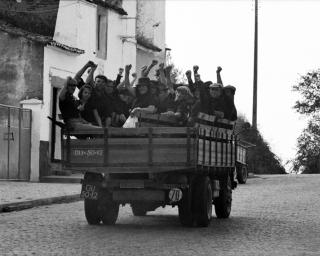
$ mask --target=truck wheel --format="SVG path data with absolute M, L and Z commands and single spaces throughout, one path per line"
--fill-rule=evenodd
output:
M 207 227 L 210 223 L 212 216 L 212 189 L 211 182 L 209 178 L 210 177 L 204 176 L 206 177 L 200 177 L 197 181 L 195 185 L 195 203 L 194 207 L 195 217 L 197 224 L 200 227 Z
M 147 209 L 142 205 L 138 203 L 133 203 L 130 205 L 134 216 L 146 216 L 147 212 Z
M 84 199 L 84 206 L 85 216 L 88 223 L 88 224 L 92 225 L 96 225 L 100 223 L 101 219 L 101 214 L 99 208 L 99 200 Z M 98 182 L 102 180 L 102 176 L 101 174 L 86 172 L 84 176 L 84 180 L 88 182 Z
M 85 216 L 88 223 L 88 224 L 93 225 L 97 225 L 100 223 L 101 219 L 101 215 L 99 209 L 99 204 L 98 200 L 93 200 L 85 199 L 84 202 L 84 206 Z
M 228 174 L 226 180 L 221 182 L 221 187 L 219 193 L 219 197 L 215 199 L 215 203 L 214 201 L 215 207 L 215 211 L 217 218 L 228 218 L 231 212 L 232 196 L 231 180 L 229 175 Z
M 238 165 L 240 166 L 237 166 L 237 179 L 240 184 L 245 184 L 247 180 L 248 174 L 248 172 L 246 166 L 242 165 Z
M 110 200 L 111 201 L 105 202 L 101 205 L 101 215 L 102 223 L 105 225 L 113 225 L 115 224 L 118 217 L 119 211 L 119 204 L 115 202 Z
M 189 189 L 187 189 L 183 190 L 183 196 L 181 200 L 178 205 L 179 220 L 180 220 L 181 225 L 188 227 L 192 227 L 194 223 L 194 217 L 192 205 L 192 189 L 191 185 Z

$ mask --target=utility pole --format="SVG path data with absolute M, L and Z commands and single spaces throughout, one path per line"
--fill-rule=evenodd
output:
M 258 64 L 258 0 L 255 0 L 255 20 L 254 39 L 254 68 L 253 87 L 253 105 L 252 120 L 252 124 L 253 128 L 257 129 L 257 80 L 258 72 L 257 68 Z

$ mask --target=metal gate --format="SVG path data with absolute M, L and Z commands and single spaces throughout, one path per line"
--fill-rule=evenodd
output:
M 30 180 L 31 141 L 31 118 L 32 114 L 31 110 L 16 107 L 8 106 L 0 104 L 0 141 L 1 139 L 0 148 L 0 179 L 17 180 Z

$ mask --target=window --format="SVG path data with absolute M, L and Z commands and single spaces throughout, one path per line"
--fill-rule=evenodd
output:
M 101 58 L 106 59 L 107 55 L 107 19 L 106 10 L 103 14 L 102 11 L 103 10 L 98 9 L 97 20 L 97 57 Z

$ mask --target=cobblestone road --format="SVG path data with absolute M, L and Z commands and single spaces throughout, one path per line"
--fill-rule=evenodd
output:
M 181 227 L 178 220 L 176 208 L 159 209 L 145 217 L 133 217 L 129 207 L 121 207 L 119 219 L 116 226 L 89 226 L 86 222 L 84 215 L 82 202 L 41 207 L 19 212 L 4 213 L 0 215 L 0 255 L 173 255 L 298 255 L 320 255 L 320 175 L 300 176 L 263 176 L 259 178 L 249 179 L 246 185 L 239 186 L 234 192 L 232 213 L 230 219 L 224 220 L 213 219 L 209 228 L 187 228 Z

